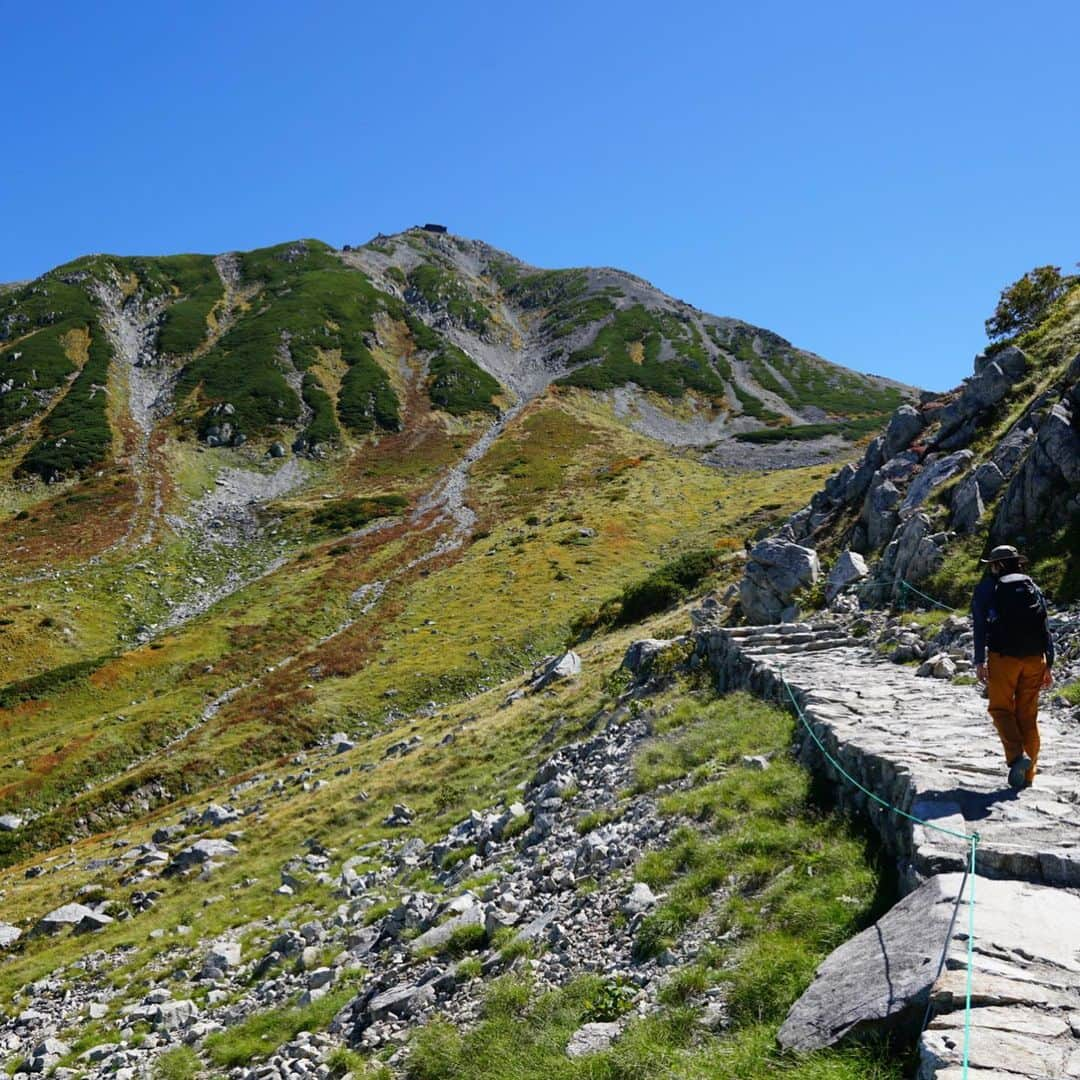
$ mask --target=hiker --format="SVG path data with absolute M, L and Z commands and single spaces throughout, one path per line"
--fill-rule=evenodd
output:
M 981 562 L 988 564 L 989 573 L 978 583 L 973 596 L 974 658 L 978 680 L 988 686 L 988 710 L 1003 744 L 1010 786 L 1016 789 L 1030 786 L 1035 776 L 1040 745 L 1037 717 L 1039 691 L 1053 685 L 1054 643 L 1048 627 L 1045 599 L 1030 577 L 1021 572 L 1025 561 L 1013 545 L 998 545 Z

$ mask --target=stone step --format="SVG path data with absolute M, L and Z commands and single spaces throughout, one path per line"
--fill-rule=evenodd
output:
M 850 637 L 818 638 L 803 642 L 781 642 L 758 646 L 748 646 L 742 650 L 748 655 L 755 656 L 817 652 L 840 648 L 844 648 L 865 645 L 865 641 Z
M 807 623 L 792 623 L 761 626 L 722 627 L 728 637 L 738 641 L 759 638 L 765 636 L 789 636 L 795 634 L 806 634 L 845 633 L 844 628 L 838 624 L 825 624 L 815 625 Z

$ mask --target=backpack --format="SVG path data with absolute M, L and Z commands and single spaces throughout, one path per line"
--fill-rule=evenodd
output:
M 1014 572 L 996 580 L 990 623 L 990 648 L 1001 654 L 1014 657 L 1042 655 L 1046 648 L 1046 609 L 1041 593 L 1031 578 Z

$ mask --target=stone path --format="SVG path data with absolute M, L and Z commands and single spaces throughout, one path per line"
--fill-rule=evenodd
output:
M 1080 737 L 1080 727 L 1068 712 L 1044 711 L 1040 723 L 1043 745 L 1040 774 L 1032 788 L 1017 792 L 1008 788 L 1000 744 L 977 689 L 916 676 L 913 668 L 893 664 L 837 625 L 788 624 L 779 626 L 698 629 L 698 646 L 724 688 L 744 688 L 791 705 L 781 678 L 786 680 L 821 742 L 859 783 L 911 814 L 960 833 L 978 832 L 971 1077 L 1080 1077 Z M 969 844 L 893 815 L 856 790 L 826 762 L 812 739 L 805 735 L 799 752 L 806 764 L 830 777 L 842 802 L 866 813 L 898 860 L 905 899 L 888 916 L 833 954 L 788 1020 L 806 1048 L 842 1037 L 828 1022 L 837 1015 L 837 996 L 855 965 L 872 972 L 859 986 L 848 986 L 845 1010 L 853 1018 L 846 1029 L 894 1020 L 905 1008 L 918 1012 L 932 996 L 935 1017 L 921 1039 L 920 1079 L 957 1080 L 961 1077 L 968 918 L 966 897 L 961 901 L 941 979 L 934 978 L 948 928 L 934 933 L 921 913 L 901 947 L 887 948 L 889 919 L 900 920 L 909 900 L 915 912 L 953 906 Z M 907 1000 L 895 992 L 900 980 L 910 985 Z

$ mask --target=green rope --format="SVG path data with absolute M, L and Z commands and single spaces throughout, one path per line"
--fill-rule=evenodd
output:
M 980 838 L 977 832 L 961 833 L 910 814 L 872 792 L 847 772 L 828 750 L 811 725 L 781 669 L 780 677 L 798 717 L 825 758 L 844 779 L 875 802 L 896 815 L 951 837 L 965 841 L 969 846 L 969 855 L 965 876 L 969 883 L 969 910 L 962 1071 L 962 1080 L 967 1080 L 969 1073 L 970 1043 L 972 1022 L 971 1005 L 973 986 L 975 882 L 976 850 Z M 943 949 L 948 950 L 952 932 L 952 923 Z M 962 881 L 957 903 L 963 890 Z
M 967 843 L 971 838 L 971 834 L 961 833 L 922 819 L 895 806 L 868 789 L 846 771 L 830 753 L 810 724 L 798 703 L 789 683 L 781 672 L 781 680 L 793 704 L 800 719 L 828 762 L 852 785 L 886 809 L 906 819 Z
M 978 833 L 973 833 L 971 843 L 969 882 L 969 916 L 965 1002 L 964 1036 L 963 1045 L 962 1075 L 965 1080 L 968 1076 L 972 1019 L 972 997 L 974 954 L 975 871 L 976 850 L 979 838 Z
M 941 609 L 953 612 L 959 610 L 934 598 L 923 592 L 902 578 L 901 583 L 903 588 L 912 592 L 926 600 Z

